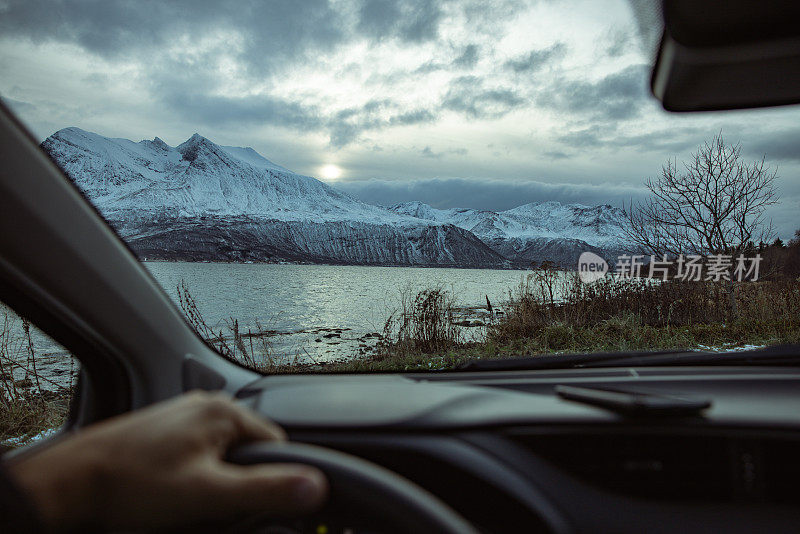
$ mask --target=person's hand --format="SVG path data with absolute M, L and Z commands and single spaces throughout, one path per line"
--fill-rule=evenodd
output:
M 249 441 L 286 439 L 283 431 L 222 395 L 223 394 L 193 393 L 91 426 L 52 446 L 8 465 L 9 472 L 32 499 L 47 527 L 55 531 L 89 527 L 104 529 L 123 529 L 185 525 L 206 520 L 234 518 L 246 513 L 267 512 L 290 514 L 312 511 L 322 505 L 327 495 L 327 482 L 321 471 L 308 466 L 285 464 L 242 466 L 226 463 L 223 458 L 231 445 Z

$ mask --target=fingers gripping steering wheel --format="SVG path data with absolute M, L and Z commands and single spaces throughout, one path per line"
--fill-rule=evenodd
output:
M 333 450 L 307 444 L 270 442 L 250 444 L 236 448 L 228 456 L 230 462 L 245 465 L 268 463 L 297 463 L 311 465 L 321 470 L 327 476 L 330 486 L 330 500 L 321 514 L 348 520 L 367 519 L 390 532 L 411 532 L 421 534 L 478 534 L 477 530 L 437 497 L 395 473 L 377 465 L 354 456 Z M 234 528 L 232 532 L 244 532 L 266 522 L 256 519 Z

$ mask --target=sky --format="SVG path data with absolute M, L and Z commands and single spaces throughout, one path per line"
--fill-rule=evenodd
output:
M 390 0 L 154 1 L 87 0 L 75 1 L 0 0 L 0 96 L 41 140 L 61 128 L 75 126 L 107 136 L 138 140 L 158 137 L 175 146 L 196 132 L 222 145 L 249 146 L 276 163 L 300 173 L 317 177 L 366 202 L 385 205 L 417 199 L 439 208 L 509 209 L 528 202 L 551 201 L 617 205 L 644 196 L 643 180 L 657 176 L 666 160 L 681 161 L 720 131 L 728 143 L 740 143 L 746 159 L 765 159 L 777 172 L 781 203 L 769 211 L 780 236 L 789 239 L 800 222 L 800 107 L 694 114 L 665 113 L 647 89 L 659 29 L 650 19 L 636 18 L 625 0 Z

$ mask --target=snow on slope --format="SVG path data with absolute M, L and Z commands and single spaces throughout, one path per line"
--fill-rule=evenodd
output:
M 501 267 L 509 262 L 468 231 L 450 224 L 411 217 L 357 200 L 313 178 L 296 174 L 267 160 L 250 148 L 222 147 L 197 134 L 173 148 L 158 138 L 137 142 L 108 138 L 73 127 L 56 132 L 42 143 L 43 149 L 54 159 L 138 253 L 147 258 L 242 261 L 287 261 L 396 265 L 435 265 Z
M 433 221 L 452 224 L 470 231 L 486 242 L 497 240 L 513 240 L 523 242 L 542 239 L 564 239 L 577 240 L 599 247 L 618 247 L 622 242 L 624 214 L 623 210 L 608 205 L 600 206 L 587 206 L 579 204 L 563 204 L 553 201 L 526 204 L 509 210 L 497 212 L 471 209 L 437 209 L 420 202 L 409 202 L 395 205 L 388 208 L 396 213 Z
M 298 175 L 270 161 L 251 148 L 220 146 L 197 134 L 174 148 L 158 138 L 136 142 L 102 136 L 76 128 L 65 128 L 48 137 L 41 145 L 142 256 L 170 259 L 213 259 L 271 261 L 279 260 L 383 264 L 480 266 L 525 265 L 548 259 L 569 267 L 583 250 L 613 251 L 620 243 L 622 210 L 608 206 L 563 205 L 555 201 L 531 204 L 500 212 L 465 209 L 439 210 L 420 202 L 401 203 L 388 209 L 361 202 L 312 177 Z
M 431 221 L 424 222 L 358 201 L 318 180 L 293 173 L 265 159 L 251 148 L 222 147 L 197 134 L 175 148 L 158 139 L 137 142 L 108 138 L 76 128 L 66 128 L 50 136 L 42 145 L 105 215 L 113 219 L 125 219 L 127 211 L 140 216 L 144 213 L 173 217 L 220 216 L 247 216 L 272 220 L 313 222 L 352 221 L 417 226 L 431 226 Z

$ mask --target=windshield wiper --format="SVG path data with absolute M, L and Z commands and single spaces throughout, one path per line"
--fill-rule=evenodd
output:
M 580 368 L 617 367 L 672 366 L 745 365 L 776 365 L 789 366 L 800 365 L 800 345 L 782 345 L 755 350 L 723 353 L 715 352 L 699 352 L 682 349 L 676 350 L 647 352 L 643 351 L 630 352 L 569 354 L 543 355 L 518 358 L 473 360 L 460 365 L 455 369 L 461 371 L 497 371 L 563 369 Z

